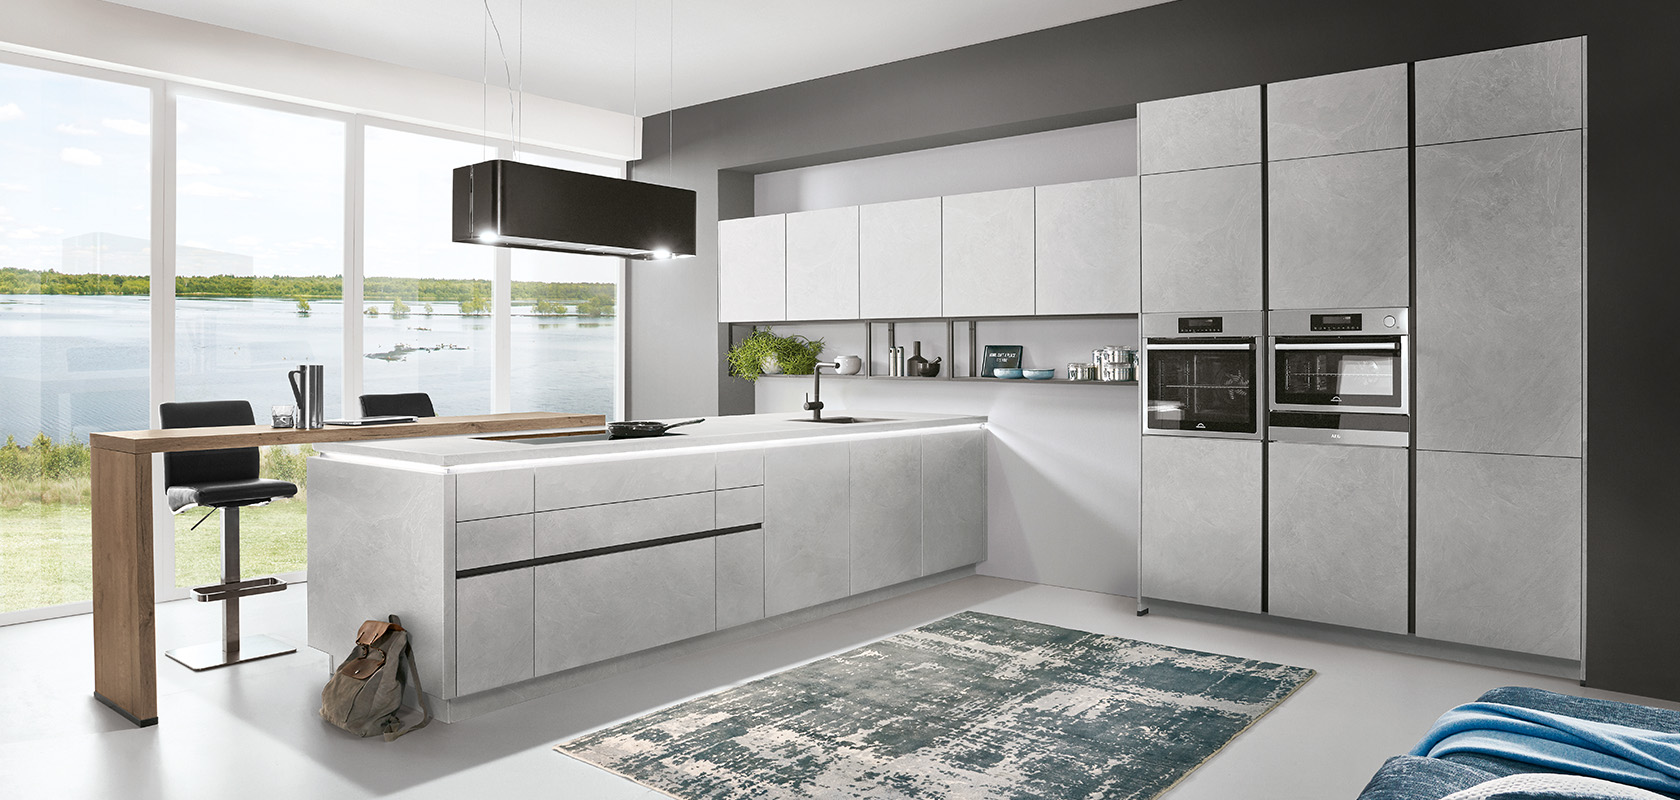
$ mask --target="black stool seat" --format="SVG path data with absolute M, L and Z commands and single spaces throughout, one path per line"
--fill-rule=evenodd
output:
M 196 506 L 212 508 L 221 508 L 247 506 L 297 495 L 297 485 L 288 482 L 269 479 L 253 478 L 237 480 L 206 482 L 184 485 L 168 486 L 166 490 L 167 501 L 173 513 Z

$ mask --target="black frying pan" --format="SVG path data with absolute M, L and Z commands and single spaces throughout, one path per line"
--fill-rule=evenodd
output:
M 703 422 L 704 418 L 671 423 L 665 423 L 654 421 L 625 421 L 611 422 L 607 424 L 610 439 L 651 437 L 663 435 L 670 429 L 675 427 Z

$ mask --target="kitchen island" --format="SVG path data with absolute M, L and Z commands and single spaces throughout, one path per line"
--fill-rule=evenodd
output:
M 395 613 L 411 631 L 423 683 L 441 720 L 459 720 L 642 663 L 759 634 L 968 574 L 985 557 L 986 443 L 983 417 L 880 412 L 850 424 L 814 423 L 794 412 L 714 418 L 654 438 L 609 440 L 571 430 L 510 436 L 459 436 L 325 445 L 309 464 L 309 645 L 341 660 L 360 621 Z

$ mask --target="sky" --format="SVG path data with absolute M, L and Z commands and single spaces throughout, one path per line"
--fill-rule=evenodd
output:
M 185 88 L 177 101 L 177 244 L 250 256 L 257 275 L 340 275 L 344 264 L 345 121 L 194 96 Z M 150 91 L 144 88 L 0 63 L 0 266 L 60 269 L 64 239 L 96 231 L 146 239 L 150 230 Z M 481 144 L 377 127 L 366 127 L 364 269 L 369 276 L 490 279 L 493 271 L 494 249 L 449 241 L 451 170 L 495 156 Z M 618 259 L 519 251 L 514 254 L 514 280 L 616 281 Z M 520 159 L 602 174 L 607 169 L 582 161 L 521 153 Z M 146 270 L 137 266 L 105 268 L 136 275 Z M 184 265 L 180 274 L 197 274 Z

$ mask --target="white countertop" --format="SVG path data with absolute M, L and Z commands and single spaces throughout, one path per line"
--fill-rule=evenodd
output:
M 327 457 L 346 456 L 361 460 L 373 459 L 446 470 L 453 467 L 515 461 L 639 454 L 699 447 L 742 445 L 786 440 L 865 435 L 980 424 L 987 421 L 985 416 L 949 415 L 886 411 L 827 411 L 828 417 L 851 416 L 879 421 L 844 424 L 799 422 L 810 417 L 809 412 L 784 412 L 707 418 L 704 422 L 677 428 L 666 436 L 604 441 L 568 441 L 562 438 L 552 442 L 528 443 L 491 438 L 507 436 L 541 436 L 542 432 L 436 437 L 322 444 L 315 449 Z M 557 433 L 577 432 L 577 428 L 553 431 Z M 684 418 L 674 418 L 660 421 L 675 422 Z

